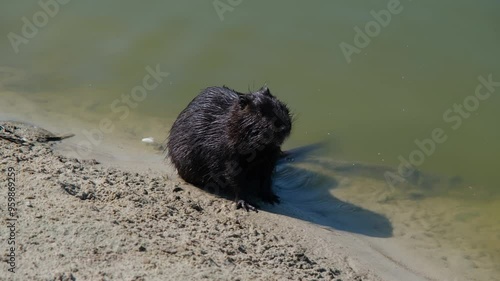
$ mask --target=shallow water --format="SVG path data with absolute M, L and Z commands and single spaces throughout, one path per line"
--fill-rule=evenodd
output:
M 275 179 L 275 188 L 282 200 L 283 209 L 270 208 L 270 211 L 279 213 L 305 220 L 327 227 L 362 235 L 373 249 L 424 275 L 432 271 L 448 270 L 444 280 L 497 280 L 496 274 L 500 269 L 500 249 L 496 241 L 500 228 L 499 224 L 491 223 L 499 213 L 498 202 L 494 200 L 476 200 L 464 199 L 463 194 L 454 194 L 448 191 L 454 188 L 455 179 L 421 172 L 419 180 L 392 188 L 385 182 L 384 171 L 393 171 L 391 167 L 362 163 L 338 161 L 321 156 L 322 153 L 300 152 L 297 158 L 293 155 L 279 162 Z M 415 266 L 417 262 L 424 262 L 424 267 Z M 401 249 L 411 250 L 407 252 L 401 253 Z M 473 228 L 476 234 L 470 233 Z M 432 265 L 433 269 L 426 267 Z
M 383 1 L 377 3 L 318 1 L 313 4 L 303 1 L 231 1 L 238 4 L 219 15 L 211 0 L 193 5 L 181 0 L 165 2 L 157 0 L 146 4 L 135 1 L 108 1 L 101 3 L 74 1 L 49 7 L 53 13 L 44 20 L 43 9 L 38 3 L 19 2 L 7 4 L 0 11 L 0 97 L 8 91 L 33 102 L 46 113 L 91 124 L 83 131 L 73 132 L 87 137 L 86 150 L 99 145 L 95 138 L 116 136 L 137 140 L 151 136 L 161 142 L 178 112 L 205 86 L 224 84 L 241 91 L 258 88 L 266 82 L 273 93 L 290 105 L 297 118 L 287 148 L 323 141 L 330 149 L 323 154 L 331 159 L 366 164 L 365 169 L 338 170 L 324 161 L 318 164 L 331 179 L 340 173 L 352 182 L 329 187 L 323 181 L 317 185 L 348 204 L 360 207 L 352 212 L 371 212 L 387 218 L 392 223 L 394 237 L 429 236 L 440 245 L 458 251 L 453 256 L 468 257 L 468 263 L 445 258 L 452 268 L 466 267 L 471 272 L 491 276 L 498 266 L 491 266 L 490 260 L 500 263 L 500 240 L 499 234 L 500 193 L 497 173 L 500 135 L 497 125 L 500 87 L 490 87 L 493 92 L 489 97 L 474 98 L 481 77 L 500 82 L 500 36 L 499 2 L 494 0 L 474 2 L 466 1 Z M 158 84 L 146 91 L 143 100 L 127 102 L 124 98 L 144 83 L 143 78 L 158 67 L 169 75 L 157 76 Z M 401 183 L 397 169 L 402 158 L 414 163 L 420 172 L 404 177 L 409 183 Z M 368 23 L 370 39 L 355 41 L 356 26 L 364 30 Z M 377 179 L 377 183 L 361 189 L 357 178 Z M 390 16 L 390 21 L 382 16 L 383 26 L 374 24 L 372 12 Z M 357 48 L 348 58 L 341 47 L 347 44 Z M 114 126 L 104 131 L 100 123 L 105 117 Z M 464 112 L 460 113 L 453 105 L 465 102 Z M 384 174 L 391 171 L 392 186 L 386 183 Z M 422 238 L 423 245 L 435 247 L 431 240 Z M 418 224 L 429 226 L 416 231 Z M 35 25 L 28 27 L 23 18 Z M 483 95 L 488 88 L 483 86 L 480 91 Z M 416 142 L 425 143 L 421 149 Z

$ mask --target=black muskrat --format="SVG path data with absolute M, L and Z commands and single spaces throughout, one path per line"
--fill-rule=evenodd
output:
M 264 87 L 257 91 L 246 94 L 237 92 L 224 86 L 207 88 L 191 101 L 187 107 L 181 112 L 171 128 L 167 143 L 168 155 L 182 178 L 187 182 L 211 192 L 218 193 L 233 194 L 237 203 L 237 208 L 242 207 L 248 211 L 257 209 L 246 201 L 253 196 L 267 203 L 279 203 L 279 199 L 271 189 L 273 172 L 277 161 L 282 154 L 281 145 L 290 134 L 292 123 L 291 115 L 287 106 L 271 94 L 268 88 Z

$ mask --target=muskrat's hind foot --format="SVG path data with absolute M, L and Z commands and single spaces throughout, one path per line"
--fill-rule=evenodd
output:
M 236 203 L 236 209 L 244 208 L 247 212 L 251 210 L 252 211 L 258 212 L 257 208 L 243 200 L 238 200 Z

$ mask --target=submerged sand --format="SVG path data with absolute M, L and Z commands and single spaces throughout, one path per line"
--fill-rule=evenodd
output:
M 150 167 L 143 167 L 136 173 L 131 165 L 127 168 L 90 159 L 79 159 L 56 152 L 67 140 L 57 143 L 42 143 L 30 138 L 27 143 L 18 143 L 0 137 L 1 196 L 3 202 L 7 202 L 7 169 L 14 168 L 16 176 L 16 189 L 15 196 L 17 205 L 15 273 L 9 272 L 8 257 L 4 255 L 0 270 L 3 280 L 279 280 L 432 280 L 380 254 L 354 235 L 323 227 L 286 215 L 286 203 L 283 211 L 251 213 L 235 209 L 232 202 L 204 192 L 185 183 L 177 177 L 167 162 L 156 162 Z M 18 135 L 32 136 L 27 132 L 36 127 L 14 128 Z M 2 220 L 8 219 L 5 203 L 1 205 Z M 1 237 L 8 237 L 8 230 L 4 226 L 0 231 Z M 9 253 L 5 244 L 3 251 Z

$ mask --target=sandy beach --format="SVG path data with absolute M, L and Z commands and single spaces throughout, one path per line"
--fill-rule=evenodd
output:
M 262 205 L 258 214 L 234 209 L 234 203 L 203 191 L 183 182 L 158 148 L 160 143 L 149 145 L 140 142 L 142 136 L 150 136 L 162 140 L 168 132 L 168 125 L 161 124 L 161 120 L 128 118 L 125 129 L 120 127 L 86 151 L 81 147 L 89 140 L 85 132 L 93 130 L 98 123 L 89 112 L 84 115 L 85 122 L 74 116 L 38 107 L 36 103 L 15 93 L 3 92 L 3 103 L 0 109 L 0 120 L 16 120 L 15 122 L 1 121 L 4 127 L 0 140 L 1 168 L 0 181 L 2 204 L 0 208 L 3 221 L 11 218 L 8 206 L 9 167 L 15 173 L 15 201 L 17 205 L 15 235 L 15 273 L 10 273 L 8 236 L 12 235 L 8 227 L 0 228 L 0 237 L 6 237 L 0 280 L 300 280 L 496 280 L 490 273 L 497 266 L 480 250 L 466 255 L 462 250 L 466 245 L 456 244 L 444 245 L 442 240 L 433 239 L 432 232 L 439 225 L 450 234 L 449 241 L 462 243 L 436 214 L 451 211 L 430 200 L 418 200 L 419 187 L 409 186 L 400 191 L 388 190 L 381 174 L 387 167 L 345 163 L 315 156 L 308 158 L 307 149 L 294 149 L 294 158 L 281 160 L 277 167 L 274 188 L 283 203 L 275 206 Z M 59 141 L 45 142 L 47 136 L 69 135 L 75 136 Z M 448 217 L 474 211 L 457 208 Z M 414 211 L 419 204 L 429 204 L 418 213 Z M 430 216 L 438 219 L 431 224 L 425 224 Z M 495 233 L 495 229 L 485 228 L 487 232 Z M 15 141 L 24 138 L 26 142 Z
M 415 267 L 399 261 L 377 249 L 351 229 L 340 231 L 314 222 L 290 207 L 293 201 L 288 202 L 286 193 L 282 204 L 274 207 L 264 205 L 261 211 L 257 213 L 235 210 L 233 202 L 205 192 L 182 181 L 161 153 L 150 147 L 140 152 L 123 146 L 101 145 L 98 151 L 81 160 L 70 155 L 79 137 L 53 142 L 43 142 L 39 135 L 49 133 L 37 126 L 2 121 L 4 138 L 0 138 L 2 204 L 1 208 L 2 220 L 7 221 L 12 215 L 7 209 L 9 172 L 15 177 L 15 199 L 16 207 L 14 263 L 10 265 L 9 249 L 5 242 L 2 269 L 2 280 L 356 280 L 441 280 L 439 272 L 416 262 Z M 143 156 L 136 161 L 124 161 L 126 154 Z M 3 227 L 0 231 L 1 237 L 10 237 L 9 228 Z M 379 234 L 367 233 L 373 236 L 388 236 L 383 231 Z M 55 135 L 66 133 L 59 131 Z
M 71 158 L 55 154 L 50 144 L 38 143 L 34 138 L 25 144 L 19 144 L 2 139 L 0 143 L 2 162 L 2 183 L 6 182 L 7 169 L 12 169 L 16 178 L 15 198 L 18 205 L 16 229 L 16 250 L 15 273 L 8 274 L 8 263 L 2 263 L 3 276 L 20 280 L 167 280 L 207 279 L 214 280 L 309 280 L 313 279 L 354 280 L 380 280 L 368 270 L 358 268 L 339 253 L 335 253 L 334 258 L 324 256 L 300 241 L 308 235 L 297 231 L 300 226 L 265 212 L 251 213 L 235 211 L 232 203 L 205 193 L 183 183 L 178 179 L 154 171 L 135 173 L 101 165 L 96 161 Z M 30 134 L 17 129 L 16 123 L 3 123 L 4 128 L 19 135 Z

